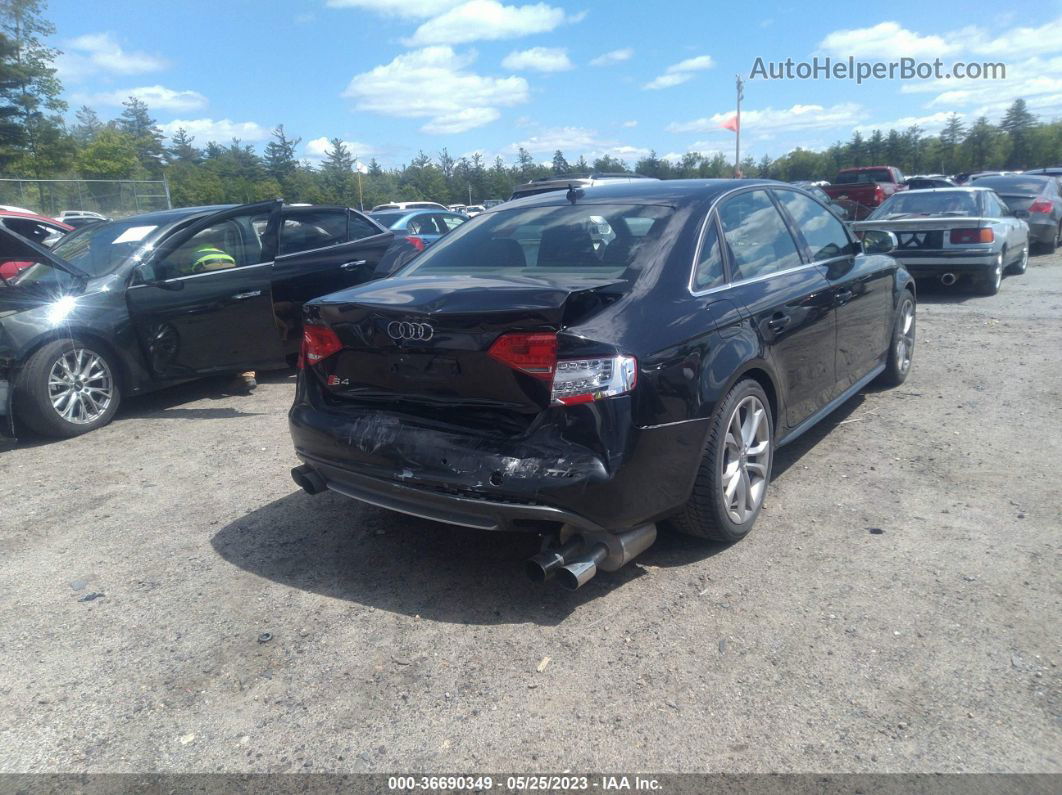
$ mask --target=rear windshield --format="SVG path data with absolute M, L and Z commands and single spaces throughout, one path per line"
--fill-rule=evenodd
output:
M 656 205 L 612 205 L 586 204 L 504 210 L 478 216 L 460 227 L 413 261 L 403 275 L 436 273 L 497 276 L 621 278 L 633 280 L 651 255 L 674 213 L 673 207 Z
M 868 218 L 876 220 L 887 220 L 893 218 L 912 216 L 950 215 L 957 217 L 976 217 L 980 215 L 976 198 L 972 192 L 958 190 L 954 191 L 924 191 L 904 192 L 895 194 L 874 211 Z
M 373 212 L 369 214 L 371 218 L 386 228 L 389 228 L 409 213 L 403 211 L 397 212 Z
M 145 239 L 159 227 L 153 224 L 146 224 L 135 217 L 125 220 L 94 224 L 83 228 L 60 239 L 52 250 L 58 256 L 92 276 L 103 275 L 113 270 L 142 246 Z
M 978 187 L 987 187 L 993 189 L 998 193 L 1028 196 L 1036 196 L 1046 187 L 1049 177 L 1010 176 L 995 176 L 991 177 L 984 177 L 976 180 Z
M 834 184 L 847 184 L 881 182 L 893 182 L 892 173 L 887 169 L 871 169 L 857 172 L 841 172 L 834 181 Z

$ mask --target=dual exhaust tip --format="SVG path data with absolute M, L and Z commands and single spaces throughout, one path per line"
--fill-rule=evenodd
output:
M 526 561 L 525 570 L 532 582 L 543 582 L 556 578 L 563 588 L 573 591 L 579 589 L 593 578 L 599 570 L 615 571 L 646 550 L 655 541 L 657 533 L 655 524 L 649 524 L 621 533 L 589 532 L 573 536 L 562 545 L 546 549 Z M 327 490 L 327 484 L 320 474 L 307 464 L 292 468 L 291 475 L 294 482 L 308 494 L 315 495 Z
M 530 558 L 525 565 L 526 574 L 533 582 L 544 582 L 554 578 L 567 590 L 575 591 L 591 580 L 599 570 L 615 571 L 643 552 L 655 541 L 657 533 L 655 525 L 650 524 L 622 533 L 588 533 L 575 536 L 559 547 L 549 548 Z

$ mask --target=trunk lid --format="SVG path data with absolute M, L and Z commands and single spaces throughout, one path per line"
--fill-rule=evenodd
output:
M 557 282 L 531 278 L 413 276 L 389 279 L 317 300 L 308 305 L 309 321 L 331 327 L 344 348 L 311 368 L 321 381 L 326 398 L 333 406 L 388 406 L 434 418 L 498 428 L 524 428 L 551 403 L 551 381 L 521 372 L 493 358 L 488 352 L 496 340 L 506 332 L 557 332 L 596 313 L 621 296 L 623 281 L 586 279 Z

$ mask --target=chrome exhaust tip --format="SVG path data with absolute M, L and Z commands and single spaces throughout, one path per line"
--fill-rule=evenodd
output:
M 944 273 L 940 278 L 942 285 L 947 286 L 951 286 L 955 284 L 957 280 L 957 276 L 952 273 Z
M 595 544 L 590 550 L 569 563 L 561 567 L 557 572 L 557 579 L 563 587 L 569 590 L 574 591 L 586 584 L 597 574 L 598 566 L 605 561 L 609 553 L 608 547 L 603 544 Z
M 314 469 L 307 465 L 301 465 L 291 469 L 291 475 L 294 482 L 308 494 L 313 495 L 319 494 L 327 488 L 325 481 Z

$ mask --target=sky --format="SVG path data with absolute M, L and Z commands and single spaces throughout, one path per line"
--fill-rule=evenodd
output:
M 859 131 L 916 125 L 936 134 L 953 111 L 968 123 L 983 114 L 996 122 L 1012 99 L 1023 96 L 1034 113 L 1047 121 L 1062 117 L 1062 2 L 952 2 L 829 3 L 600 0 L 287 0 L 283 3 L 258 0 L 96 0 L 89 13 L 83 0 L 52 0 L 46 12 L 58 30 L 50 43 L 63 52 L 57 64 L 71 110 L 88 103 L 104 119 L 116 117 L 129 94 L 143 98 L 167 135 L 184 126 L 199 145 L 236 139 L 262 147 L 278 123 L 300 140 L 299 157 L 319 162 L 333 136 L 346 141 L 360 161 L 397 167 L 423 151 L 513 159 L 521 145 L 543 162 L 560 148 L 570 162 L 608 154 L 633 163 L 654 149 L 660 157 L 678 158 L 688 151 L 733 154 L 734 134 L 720 126 L 734 111 L 736 74 L 746 78 L 742 108 L 742 155 L 778 157 L 799 146 L 818 150 Z M 809 61 L 814 57 L 877 62 L 907 57 L 928 61 L 1005 63 L 1007 79 L 845 80 L 771 80 L 749 77 L 756 61 Z

